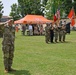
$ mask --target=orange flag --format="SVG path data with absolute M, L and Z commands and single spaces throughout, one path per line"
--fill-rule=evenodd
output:
M 74 16 L 74 10 L 72 8 L 68 16 L 69 19 L 72 19 Z
M 75 13 L 73 8 L 72 8 L 68 15 L 68 17 L 71 21 L 71 25 L 74 26 L 75 22 L 75 18 L 74 20 L 75 16 Z
M 75 20 L 73 19 L 71 19 L 71 25 L 74 26 L 75 24 Z

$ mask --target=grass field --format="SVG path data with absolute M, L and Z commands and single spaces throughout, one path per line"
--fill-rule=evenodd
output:
M 2 45 L 0 45 L 0 75 L 76 75 L 76 31 L 72 31 L 70 35 L 68 33 L 66 37 L 66 42 L 64 43 L 50 44 L 46 44 L 45 41 L 45 37 L 43 36 L 22 36 L 20 32 L 16 33 L 15 46 L 14 58 L 12 67 L 18 71 L 14 72 L 11 72 L 7 74 L 4 73 L 3 57 L 3 54 L 1 49 Z M 2 38 L 0 38 L 0 43 L 2 42 Z

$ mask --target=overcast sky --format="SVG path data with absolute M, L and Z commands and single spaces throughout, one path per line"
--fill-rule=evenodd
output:
M 17 0 L 0 0 L 1 1 L 2 1 L 4 7 L 3 12 L 4 10 L 3 16 L 9 16 L 9 14 L 11 10 L 11 6 L 13 3 L 17 3 Z

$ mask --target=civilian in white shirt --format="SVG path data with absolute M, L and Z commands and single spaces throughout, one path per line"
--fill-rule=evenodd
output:
M 29 35 L 33 35 L 33 29 L 32 25 L 29 25 Z

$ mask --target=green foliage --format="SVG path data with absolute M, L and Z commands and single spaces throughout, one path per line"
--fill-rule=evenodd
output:
M 10 16 L 12 16 L 14 20 L 16 20 L 20 18 L 19 8 L 18 7 L 16 3 L 12 5 L 11 8 Z
M 22 37 L 21 32 L 17 32 L 16 34 L 15 43 L 15 47 L 14 58 L 12 67 L 18 71 L 14 72 L 11 72 L 7 74 L 4 73 L 3 57 L 2 48 L 1 44 L 0 47 L 0 75 L 75 75 L 76 73 L 76 48 L 75 50 L 76 46 L 76 31 L 72 32 L 71 32 L 70 36 L 68 33 L 66 36 L 66 42 L 64 43 L 51 44 L 50 42 L 50 44 L 46 44 L 45 41 L 45 36 L 23 36 Z M 0 38 L 0 42 L 2 42 L 2 38 Z
M 2 11 L 3 7 L 4 9 L 2 1 L 0 1 L 0 20 L 1 18 L 3 13 L 3 9 Z
M 74 0 L 73 4 L 72 1 L 73 0 L 48 0 L 46 7 L 45 14 L 48 18 L 53 19 L 53 15 L 56 11 L 58 8 L 59 6 L 60 8 L 60 14 L 62 19 L 62 16 L 67 17 L 67 16 L 73 6 L 76 14 L 76 0 Z M 47 10 L 49 11 L 46 11 Z M 66 14 L 67 14 L 67 15 L 66 16 Z
M 12 9 L 10 16 L 11 15 L 12 15 L 14 19 L 18 19 L 19 17 L 23 17 L 28 14 L 33 14 L 42 15 L 46 14 L 44 15 L 49 19 L 53 19 L 53 15 L 54 15 L 58 8 L 60 8 L 60 14 L 62 19 L 63 15 L 64 17 L 68 17 L 67 16 L 70 11 L 72 7 L 73 6 L 75 10 L 76 13 L 76 8 L 75 4 L 76 6 L 76 1 L 74 0 L 73 4 L 72 1 L 73 0 L 18 0 L 18 6 L 13 5 L 11 9 Z
M 46 5 L 48 0 L 42 0 L 42 2 L 45 6 Z
M 28 14 L 32 14 L 43 15 L 43 12 L 41 8 L 41 3 L 40 2 L 42 1 L 38 0 L 18 0 L 19 8 L 20 8 L 22 17 L 23 17 Z
M 40 15 L 44 15 L 43 11 L 44 11 L 46 3 L 47 0 L 43 0 L 41 3 L 41 0 L 36 0 L 38 1 L 34 0 L 18 0 L 18 6 L 17 4 L 13 4 L 11 7 L 10 17 L 11 15 L 15 21 L 16 20 L 20 18 L 21 17 L 23 17 L 28 14 L 33 14 Z
M 74 8 L 76 14 L 76 0 L 74 0 L 74 2 L 71 1 L 73 0 L 64 0 L 65 9 L 64 9 L 67 15 L 69 13 L 72 7 L 74 7 Z
M 61 15 L 63 10 L 61 8 L 62 4 L 61 0 L 48 0 L 47 3 L 46 7 L 45 8 L 45 15 L 48 17 L 46 18 L 53 19 L 53 16 L 59 7 L 61 10 Z

